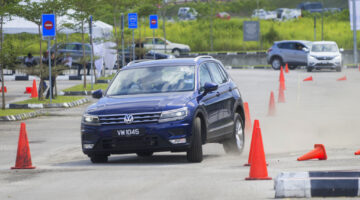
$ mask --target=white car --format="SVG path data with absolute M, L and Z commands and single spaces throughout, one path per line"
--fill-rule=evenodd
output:
M 162 53 L 172 53 L 176 56 L 178 56 L 184 53 L 187 53 L 191 51 L 190 47 L 187 45 L 183 44 L 173 43 L 167 40 L 165 40 L 162 38 L 155 37 L 154 40 L 154 44 L 153 42 L 153 38 L 151 37 L 147 38 L 145 38 L 144 44 L 144 48 L 148 49 L 149 50 L 154 50 L 155 52 Z M 166 46 L 166 52 L 165 49 L 165 44 Z
M 341 71 L 342 67 L 342 57 L 341 53 L 344 49 L 339 49 L 336 43 L 337 42 L 329 41 L 319 41 L 317 42 L 313 42 L 309 51 L 307 60 L 308 62 L 307 67 L 307 71 L 310 72 L 315 69 L 319 70 L 322 69 L 333 69 L 339 72 Z
M 301 17 L 301 9 L 294 9 L 282 8 L 278 8 L 277 10 L 276 8 L 277 15 L 277 19 L 282 21 L 284 20 L 295 19 L 299 19 L 297 18 Z
M 252 18 L 257 18 L 261 19 L 266 20 L 276 19 L 277 17 L 277 13 L 273 11 L 266 11 L 263 9 L 256 9 L 253 11 Z

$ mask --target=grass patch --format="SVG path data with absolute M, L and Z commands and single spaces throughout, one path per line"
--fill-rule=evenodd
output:
M 112 80 L 113 78 L 116 74 L 117 73 L 115 73 L 111 75 L 106 77 L 101 77 L 97 79 L 99 80 Z
M 6 109 L 4 110 L 0 109 L 0 116 L 5 116 L 14 115 L 33 112 L 35 111 L 31 109 Z
M 83 88 L 83 84 L 79 84 L 74 86 L 63 90 L 65 92 L 83 91 L 91 91 L 91 84 L 87 84 L 86 87 L 86 89 Z M 104 84 L 98 83 L 100 84 L 94 84 L 93 90 L 97 90 L 99 89 L 106 90 L 108 86 L 108 84 Z
M 54 99 L 52 99 L 52 103 L 65 103 L 74 101 L 79 100 L 84 98 L 85 97 L 77 96 L 58 96 Z M 50 103 L 50 99 L 45 99 L 41 101 L 38 100 L 38 98 L 34 98 L 23 101 L 13 103 L 16 104 L 48 104 Z

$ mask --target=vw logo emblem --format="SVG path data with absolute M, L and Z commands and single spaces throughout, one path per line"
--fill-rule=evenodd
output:
M 124 120 L 125 124 L 131 124 L 134 120 L 133 116 L 129 114 L 127 114 L 124 116 Z

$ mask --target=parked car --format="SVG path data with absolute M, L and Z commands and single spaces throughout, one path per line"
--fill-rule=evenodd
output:
M 93 93 L 93 98 L 99 98 L 98 102 L 88 107 L 83 115 L 81 125 L 81 140 L 83 153 L 89 156 L 93 163 L 107 162 L 109 155 L 116 154 L 135 153 L 139 156 L 144 157 L 152 156 L 154 152 L 168 151 L 175 152 L 186 152 L 188 162 L 201 162 L 203 158 L 203 144 L 210 143 L 221 143 L 227 153 L 238 155 L 244 150 L 244 127 L 245 121 L 242 97 L 236 84 L 226 72 L 222 63 L 209 56 L 200 56 L 195 58 L 188 58 L 135 62 L 121 69 L 116 75 L 105 92 L 98 90 Z
M 220 12 L 216 14 L 216 17 L 222 19 L 230 20 L 231 17 L 229 13 L 225 12 Z
M 283 20 L 296 19 L 300 17 L 301 17 L 301 9 L 295 9 L 283 8 L 279 8 L 275 10 L 277 14 L 277 19 L 283 21 Z
M 180 7 L 178 11 L 178 19 L 181 20 L 194 20 L 196 19 L 198 14 L 196 10 L 194 8 L 186 7 Z
M 273 11 L 266 11 L 263 9 L 256 9 L 253 11 L 252 18 L 257 18 L 267 20 L 276 19 L 277 17 L 277 13 Z
M 280 67 L 285 65 L 285 63 L 288 63 L 289 67 L 289 69 L 294 69 L 298 67 L 296 66 L 307 66 L 307 55 L 311 46 L 311 42 L 309 41 L 297 40 L 290 40 L 288 41 L 278 41 L 274 42 L 273 46 L 267 50 L 267 62 L 272 65 L 272 68 L 276 70 L 280 69 Z
M 149 50 L 154 50 L 155 52 L 164 53 L 172 53 L 176 56 L 178 56 L 184 53 L 187 53 L 191 51 L 190 47 L 188 45 L 170 42 L 169 40 L 165 40 L 164 38 L 160 38 L 158 37 L 154 38 L 154 44 L 153 42 L 153 38 L 151 37 L 147 37 L 149 38 L 145 38 L 144 43 L 144 47 Z M 166 46 L 166 52 L 165 49 L 165 44 Z
M 323 10 L 323 6 L 321 2 L 304 2 L 306 3 L 301 3 L 297 6 L 299 9 L 307 11 L 311 13 L 316 12 L 322 12 Z
M 66 55 L 69 54 L 72 58 L 72 68 L 75 69 L 82 68 L 82 65 L 81 60 L 83 56 L 83 54 L 82 43 L 74 42 L 70 43 L 58 43 L 57 46 L 57 52 L 58 56 L 60 54 Z M 85 43 L 84 45 L 85 51 L 85 56 L 87 57 L 91 56 L 91 46 L 89 43 Z M 55 46 L 54 44 L 51 48 L 51 53 L 55 52 Z M 90 64 L 89 62 L 87 65 L 88 70 L 89 70 Z
M 175 56 L 171 54 L 168 54 L 156 52 L 151 50 L 152 51 L 148 51 L 144 56 L 144 59 L 153 59 L 155 58 L 156 60 L 163 59 L 171 59 L 175 58 Z
M 339 49 L 336 43 L 337 42 L 329 41 L 319 41 L 317 42 L 313 42 L 311 48 L 309 49 L 308 58 L 307 71 L 310 72 L 315 69 L 319 70 L 322 69 L 333 69 L 339 72 L 342 70 L 342 57 L 341 53 L 344 49 Z

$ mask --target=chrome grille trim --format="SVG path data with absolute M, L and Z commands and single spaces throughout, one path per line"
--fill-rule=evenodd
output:
M 161 112 L 151 112 L 147 113 L 128 113 L 133 116 L 134 120 L 132 123 L 133 124 L 146 123 L 151 123 L 158 122 L 161 115 Z M 127 124 L 124 122 L 124 118 L 126 114 L 114 114 L 110 115 L 99 115 L 99 119 L 101 124 L 104 125 L 123 124 Z

